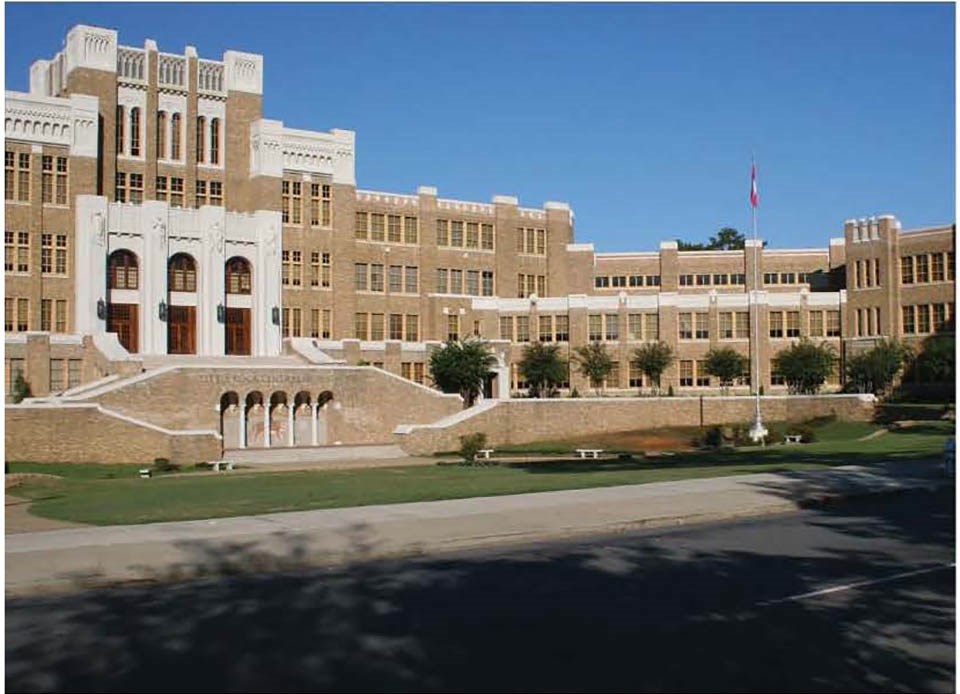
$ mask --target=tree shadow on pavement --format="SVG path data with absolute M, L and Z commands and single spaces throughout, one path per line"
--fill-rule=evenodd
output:
M 551 545 L 406 560 L 374 560 L 376 541 L 360 528 L 351 539 L 359 554 L 349 566 L 314 569 L 308 539 L 294 536 L 267 552 L 240 543 L 189 542 L 193 560 L 174 577 L 207 576 L 183 582 L 85 590 L 75 595 L 7 600 L 6 684 L 9 691 L 779 691 L 953 691 L 954 571 L 934 571 L 871 590 L 781 601 L 834 583 L 888 576 L 905 570 L 904 551 L 925 567 L 934 556 L 953 557 L 952 491 L 901 499 L 896 513 L 874 499 L 781 520 L 727 524 Z M 930 523 L 945 528 L 930 536 Z

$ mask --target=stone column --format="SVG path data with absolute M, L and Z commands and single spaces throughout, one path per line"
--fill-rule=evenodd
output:
M 271 417 L 271 404 L 266 404 L 264 408 L 264 447 L 269 448 L 271 441 L 270 421 Z
M 314 402 L 310 404 L 311 410 L 311 443 L 313 447 L 318 445 L 318 402 Z
M 239 417 L 239 435 L 238 448 L 246 448 L 246 404 L 242 403 L 240 407 L 238 408 L 240 412 Z
M 287 405 L 287 420 L 288 426 L 287 447 L 294 447 L 294 407 L 291 405 Z

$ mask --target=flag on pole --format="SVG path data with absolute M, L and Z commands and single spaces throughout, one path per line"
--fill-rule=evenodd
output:
M 755 163 L 751 162 L 751 185 L 750 189 L 749 200 L 751 207 L 757 208 L 759 203 L 759 196 L 756 178 L 756 170 Z

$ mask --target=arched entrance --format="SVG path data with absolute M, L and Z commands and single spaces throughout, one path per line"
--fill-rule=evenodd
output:
M 120 344 L 130 353 L 138 353 L 139 323 L 139 305 L 129 300 L 116 301 L 124 290 L 139 290 L 139 265 L 137 256 L 129 250 L 123 249 L 112 252 L 108 259 L 108 283 L 107 332 L 116 333 Z
M 225 319 L 225 354 L 230 355 L 251 355 L 251 309 L 248 304 L 252 289 L 252 276 L 250 263 L 244 258 L 235 256 L 225 262 L 225 292 L 226 296 Z
M 177 253 L 168 260 L 168 306 L 167 313 L 168 335 L 168 354 L 196 354 L 196 307 L 197 281 L 196 264 L 193 258 L 185 253 Z M 193 297 L 184 297 L 190 293 Z
M 242 437 L 240 403 L 238 394 L 232 390 L 221 395 L 219 406 L 220 422 L 220 430 L 223 448 L 244 447 L 244 442 Z
M 244 422 L 246 447 L 261 447 L 265 446 L 266 421 L 264 401 L 263 394 L 259 391 L 252 391 L 245 397 L 245 411 Z

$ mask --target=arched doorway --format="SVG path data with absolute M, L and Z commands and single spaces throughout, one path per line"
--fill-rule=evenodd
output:
M 167 314 L 168 332 L 168 354 L 196 354 L 196 306 L 197 276 L 195 259 L 185 253 L 177 253 L 168 260 L 168 286 L 169 298 Z M 184 300 L 180 303 L 183 294 L 193 294 L 192 300 Z M 174 295 L 180 294 L 181 298 Z
M 292 411 L 286 393 L 282 391 L 276 391 L 270 396 L 269 407 L 269 431 L 268 446 L 286 446 L 291 444 Z
M 242 297 L 250 297 L 252 289 L 252 275 L 250 263 L 243 257 L 236 256 L 227 260 L 225 266 L 225 291 L 226 297 L 225 320 L 225 352 L 229 355 L 251 355 L 251 309 L 248 301 L 244 302 Z
M 252 448 L 265 446 L 266 420 L 263 394 L 259 391 L 252 391 L 245 397 L 245 430 L 246 446 Z
M 221 396 L 219 405 L 220 423 L 220 429 L 223 449 L 244 446 L 240 420 L 239 397 L 235 391 L 228 391 Z
M 305 446 L 312 445 L 314 436 L 314 410 L 312 406 L 310 393 L 303 391 L 299 391 L 294 398 L 294 446 Z
M 112 252 L 108 259 L 108 283 L 107 332 L 117 333 L 120 344 L 130 353 L 138 353 L 139 322 L 138 305 L 126 297 L 126 301 L 120 300 L 123 291 L 139 290 L 139 265 L 137 256 L 129 250 L 123 249 Z

